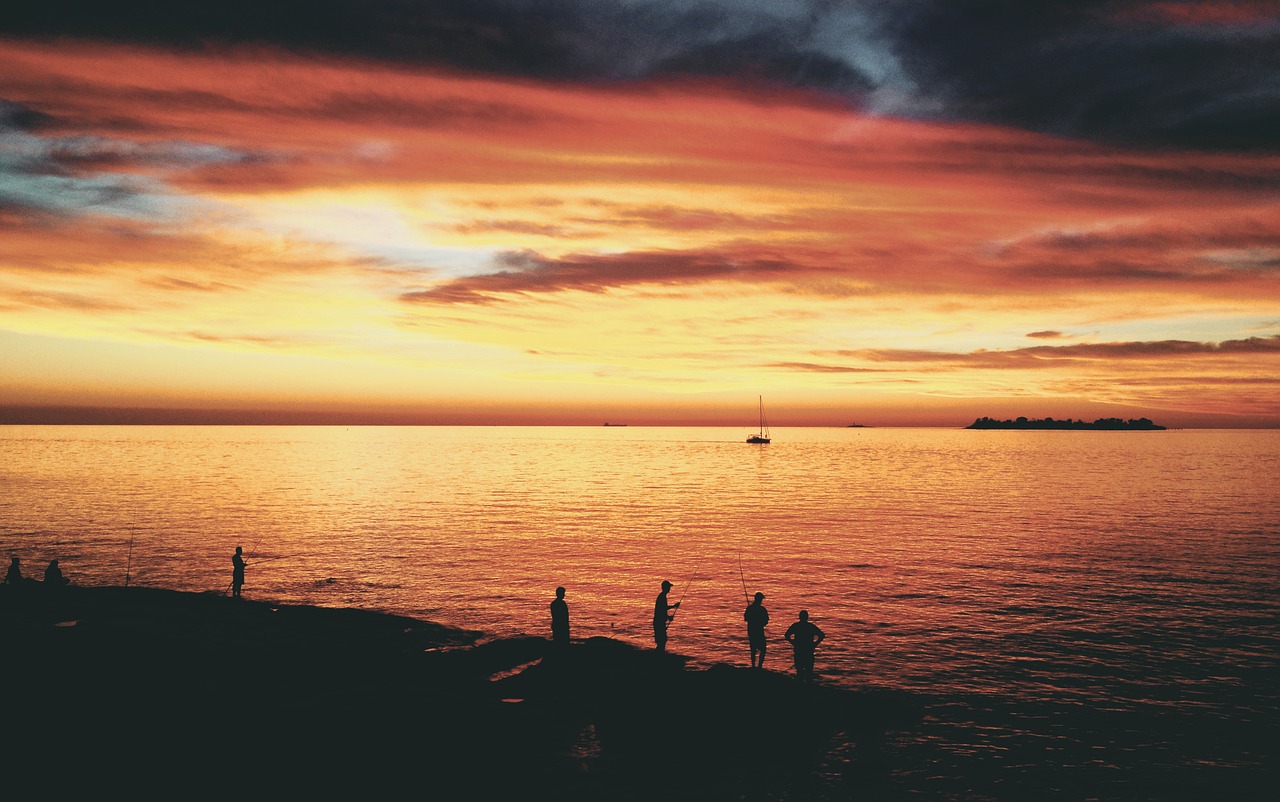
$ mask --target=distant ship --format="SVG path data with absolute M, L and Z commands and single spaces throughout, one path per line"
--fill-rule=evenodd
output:
M 617 424 L 608 422 L 604 422 L 603 426 L 608 427 L 624 427 L 628 424 Z
M 759 398 L 759 429 L 757 434 L 750 435 L 746 439 L 746 443 L 763 444 L 769 444 L 771 440 L 763 408 L 762 395 Z

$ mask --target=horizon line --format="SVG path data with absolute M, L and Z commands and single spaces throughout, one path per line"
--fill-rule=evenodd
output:
M 466 417 L 431 417 L 418 413 L 389 412 L 307 411 L 145 407 L 101 407 L 0 405 L 0 425 L 79 426 L 263 426 L 459 427 L 690 428 L 753 428 L 751 421 L 723 422 L 693 419 L 658 421 L 647 416 L 637 420 L 614 417 L 589 421 L 575 415 L 576 420 L 549 420 L 547 415 L 527 416 L 495 414 L 492 418 Z M 963 420 L 910 422 L 898 421 L 879 423 L 869 421 L 772 423 L 770 428 L 915 428 L 964 429 L 983 416 L 971 419 L 966 416 Z M 1227 420 L 1178 425 L 1166 423 L 1149 413 L 1142 416 L 1169 430 L 1192 429 L 1280 429 L 1280 423 L 1254 420 Z M 1092 421 L 1088 416 L 1054 415 L 1057 420 L 1078 419 Z

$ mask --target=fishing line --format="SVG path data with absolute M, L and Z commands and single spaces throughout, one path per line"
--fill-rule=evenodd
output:
M 693 573 L 682 592 L 682 593 L 676 604 L 676 609 L 678 610 L 689 590 L 692 586 L 698 575 L 698 570 L 703 559 L 700 556 L 698 563 L 695 564 Z M 668 628 L 673 622 L 676 614 L 672 612 L 671 617 L 667 624 Z
M 742 584 L 742 588 L 744 596 L 748 603 L 752 602 L 745 583 L 745 576 L 742 564 L 742 550 L 740 545 L 739 550 L 738 558 L 740 573 L 740 577 Z

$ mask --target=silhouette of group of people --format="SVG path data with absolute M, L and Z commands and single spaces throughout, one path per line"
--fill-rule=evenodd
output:
M 825 638 L 825 633 L 811 621 L 807 610 L 800 610 L 796 621 L 786 631 L 783 637 L 793 648 L 796 676 L 803 681 L 812 681 L 816 648 Z M 768 643 L 764 628 L 769 624 L 769 614 L 763 603 L 765 595 L 758 591 L 742 615 L 746 624 L 751 668 L 763 669 Z M 655 645 L 657 652 L 665 652 L 668 639 L 668 629 L 681 602 L 670 603 L 668 594 L 674 585 L 665 579 L 654 603 L 652 624 Z M 557 647 L 567 647 L 570 641 L 570 623 L 568 605 L 565 599 L 566 589 L 561 585 L 555 589 L 555 598 L 550 604 L 552 642 Z M 231 559 L 233 568 L 230 591 L 233 598 L 242 598 L 246 567 L 242 547 L 237 546 Z M 63 574 L 57 559 L 51 559 L 43 574 L 45 587 L 62 587 L 70 582 Z M 3 583 L 16 586 L 29 582 L 23 577 L 19 557 L 13 556 Z
M 792 646 L 797 679 L 807 682 L 813 680 L 816 647 L 825 640 L 825 633 L 811 621 L 807 610 L 800 610 L 796 621 L 789 626 L 783 637 Z M 758 591 L 742 615 L 747 625 L 747 636 L 752 669 L 762 669 L 767 651 L 765 628 L 769 622 L 769 614 L 763 603 L 765 595 Z M 673 586 L 671 582 L 664 580 L 661 584 L 661 590 L 655 600 L 653 612 L 653 627 L 655 647 L 658 652 L 665 652 L 668 639 L 668 629 L 681 602 L 670 603 L 668 595 Z M 568 606 L 565 599 L 566 589 L 562 586 L 556 588 L 554 600 L 550 603 L 552 642 L 558 648 L 566 647 L 570 643 Z
M 65 577 L 59 565 L 59 559 L 51 559 L 44 572 L 43 579 L 45 586 L 51 588 L 59 588 L 69 584 L 70 580 Z M 34 579 L 29 580 L 23 576 L 19 556 L 12 556 L 11 561 L 3 581 L 5 585 L 19 586 L 29 583 L 35 583 Z

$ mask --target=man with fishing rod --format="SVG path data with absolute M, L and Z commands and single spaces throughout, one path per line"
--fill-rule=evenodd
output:
M 665 579 L 661 584 L 661 593 L 656 597 L 653 616 L 654 637 L 657 651 L 665 652 L 667 640 L 667 628 L 675 616 L 669 611 L 680 608 L 680 601 L 673 604 L 668 604 L 668 593 L 673 584 Z
M 769 620 L 769 614 L 762 602 L 766 596 L 761 592 L 756 592 L 752 603 L 746 607 L 743 617 L 747 624 L 747 630 L 752 668 L 762 668 L 767 648 L 767 642 L 764 630 Z
M 232 591 L 233 598 L 241 598 L 241 590 L 245 580 L 245 562 L 242 555 L 242 548 L 238 545 L 232 558 L 233 568 Z

